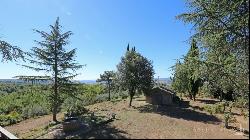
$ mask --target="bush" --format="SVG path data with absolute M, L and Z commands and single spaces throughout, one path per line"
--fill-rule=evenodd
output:
M 248 109 L 249 107 L 249 101 L 247 97 L 243 98 L 245 97 L 238 97 L 235 102 L 234 106 L 240 108 L 244 108 Z
M 63 107 L 66 111 L 66 112 L 65 116 L 68 117 L 74 117 L 82 115 L 88 112 L 87 109 L 84 108 L 84 107 L 86 103 L 84 101 L 80 101 L 74 98 L 69 98 L 64 102 Z
M 225 109 L 225 103 L 223 102 L 219 103 L 216 103 L 214 106 L 214 113 L 217 113 L 215 114 L 219 113 L 222 114 L 220 113 L 224 113 Z
M 243 115 L 245 119 L 248 118 L 249 120 L 249 111 L 245 111 L 247 112 L 243 112 Z
M 214 112 L 215 112 L 213 107 L 210 105 L 206 105 L 203 107 L 204 111 L 208 112 L 210 115 L 214 114 Z
M 0 126 L 6 126 L 7 124 L 6 125 L 8 118 L 7 120 L 7 115 L 0 115 Z
M 36 105 L 32 106 L 27 106 L 24 108 L 23 108 L 22 112 L 22 116 L 21 114 L 22 118 L 23 118 L 25 119 L 37 116 L 40 116 L 45 115 L 49 113 L 49 110 L 45 107 L 43 107 L 39 105 Z
M 0 125 L 2 126 L 11 125 L 9 124 L 14 124 L 21 121 L 22 120 L 21 116 L 18 112 L 14 111 L 11 111 L 13 112 L 9 112 L 11 113 L 7 115 L 0 115 Z
M 127 91 L 120 91 L 118 94 L 118 96 L 122 98 L 123 99 L 127 99 L 125 98 L 129 97 L 129 95 Z
M 100 102 L 107 101 L 108 100 L 108 96 L 110 95 L 107 94 L 99 94 L 101 95 L 97 95 L 95 99 L 96 102 Z M 112 99 L 112 96 L 111 97 Z
M 219 114 L 224 113 L 225 109 L 226 103 L 222 102 L 221 103 L 217 103 L 213 105 L 205 105 L 203 108 L 204 110 L 212 115 L 213 114 Z
M 21 121 L 21 115 L 17 112 L 16 111 L 12 111 L 8 116 L 8 122 L 9 120 L 10 124 L 14 124 L 20 121 Z

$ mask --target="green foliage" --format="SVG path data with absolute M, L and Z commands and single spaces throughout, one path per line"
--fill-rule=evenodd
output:
M 0 92 L 2 92 L 2 94 L 0 97 L 0 115 L 1 113 L 0 120 L 0 124 L 4 126 L 7 125 L 18 122 L 18 121 L 32 117 L 43 115 L 50 113 L 49 106 L 48 101 L 47 103 L 49 93 L 49 89 L 45 90 L 41 87 L 47 86 L 45 85 L 36 85 L 32 86 L 28 85 L 24 85 L 4 84 L 0 84 L 0 87 L 7 87 L 15 89 L 16 90 L 10 93 L 6 92 L 4 88 L 0 88 Z
M 173 68 L 174 74 L 172 85 L 171 84 L 172 88 L 178 92 L 183 93 L 187 93 L 189 94 L 191 99 L 193 98 L 195 101 L 195 97 L 199 90 L 199 86 L 200 87 L 202 83 L 200 73 L 199 50 L 195 41 L 196 40 L 192 40 L 191 47 L 189 51 L 185 57 L 184 56 L 184 61 L 182 64 L 179 60 Z
M 100 79 L 97 79 L 97 82 L 106 82 L 106 83 L 108 90 L 109 94 L 109 98 L 108 98 L 110 101 L 110 94 L 112 86 L 114 85 L 113 82 L 112 82 L 115 77 L 115 72 L 113 71 L 105 71 L 103 72 L 105 73 L 100 75 Z
M 68 94 L 69 95 L 65 96 L 65 100 L 63 103 L 62 108 L 66 111 L 70 109 L 70 108 L 75 109 L 72 107 L 79 107 L 79 111 L 81 112 L 81 108 L 84 108 L 84 106 L 96 103 L 97 102 L 105 101 L 109 98 L 103 98 L 103 96 L 101 95 L 105 94 L 105 86 L 104 86 L 100 84 L 89 84 L 91 85 L 85 84 L 79 84 L 76 86 L 76 90 L 73 96 L 73 93 L 72 95 Z M 101 96 L 101 98 L 97 98 L 100 96 Z M 75 112 L 77 111 L 72 110 Z M 106 95 L 108 95 L 107 93 Z
M 85 105 L 86 104 L 82 101 L 80 101 L 75 98 L 67 98 L 64 103 L 64 107 L 66 110 L 65 118 L 66 117 L 74 117 L 82 115 L 88 112 L 87 111 L 84 107 Z
M 63 47 L 69 44 L 68 38 L 74 33 L 70 31 L 63 33 L 61 30 L 61 26 L 59 23 L 59 18 L 57 18 L 55 24 L 50 26 L 51 30 L 50 32 L 46 32 L 37 30 L 34 31 L 40 35 L 45 40 L 39 41 L 34 41 L 41 47 L 33 47 L 30 54 L 31 58 L 26 59 L 34 66 L 23 65 L 26 67 L 38 71 L 43 71 L 50 75 L 50 79 L 52 80 L 53 84 L 52 89 L 53 87 L 53 94 L 51 94 L 49 100 L 51 103 L 53 114 L 53 121 L 57 122 L 56 115 L 63 101 L 62 93 L 66 93 L 65 94 L 73 92 L 74 88 L 70 86 L 72 84 L 71 80 L 79 74 L 76 74 L 76 70 L 80 69 L 82 66 L 77 63 L 75 59 L 76 49 L 68 51 Z
M 213 105 L 205 105 L 203 108 L 203 110 L 211 114 L 211 115 L 214 114 L 221 114 L 225 112 L 226 104 L 225 102 L 219 102 L 221 103 L 217 103 Z
M 221 102 L 223 103 L 216 103 L 214 106 L 215 110 L 214 108 L 216 114 L 220 113 L 218 114 L 224 113 L 225 105 L 225 103 Z
M 237 119 L 233 116 L 232 112 L 232 108 L 234 105 L 234 103 L 232 102 L 225 102 L 225 103 L 227 107 L 224 113 L 224 123 L 226 128 L 228 128 L 228 124 L 231 123 L 235 122 L 236 120 Z
M 23 108 L 22 113 L 22 117 L 25 119 L 37 116 L 41 116 L 44 115 L 49 114 L 49 112 L 50 112 L 46 106 L 42 106 L 37 104 L 33 106 L 27 106 Z
M 9 114 L 5 115 L 0 115 L 0 125 L 3 126 L 14 124 L 21 121 L 22 120 L 21 116 L 18 112 L 14 111 L 10 112 Z
M 22 51 L 19 47 L 11 45 L 8 42 L 0 40 L 0 53 L 2 58 L 2 62 L 5 61 L 11 61 L 15 60 L 15 61 L 20 58 L 23 59 L 24 59 L 24 56 L 26 53 Z
M 124 57 L 121 58 L 121 62 L 117 65 L 118 72 L 117 73 L 117 80 L 122 90 L 128 90 L 130 97 L 130 101 L 129 106 L 131 106 L 133 96 L 135 95 L 136 91 L 142 91 L 145 93 L 150 90 L 153 86 L 153 78 L 154 72 L 153 68 L 152 61 L 150 61 L 139 53 L 136 52 L 135 47 L 132 48 L 132 50 L 129 50 L 129 46 L 128 45 L 128 49 Z
M 203 108 L 203 110 L 207 112 L 211 115 L 215 113 L 213 112 L 215 112 L 213 107 L 210 105 L 205 105 Z
M 212 0 L 208 1 L 198 0 L 188 0 L 187 3 L 189 11 L 178 16 L 177 18 L 183 20 L 184 22 L 193 24 L 194 26 L 195 34 L 191 37 L 197 40 L 202 50 L 201 55 L 201 77 L 209 84 L 208 89 L 211 94 L 219 90 L 222 91 L 220 96 L 221 100 L 225 99 L 226 95 L 233 93 L 233 100 L 242 97 L 248 100 L 245 101 L 248 102 L 249 96 L 249 26 L 249 0 L 234 0 L 230 1 L 226 0 Z
M 238 97 L 236 100 L 234 106 L 235 104 L 235 107 L 247 109 L 249 108 L 249 99 L 245 97 Z
M 3 126 L 9 125 L 11 123 L 15 123 L 19 121 L 33 117 L 40 116 L 51 113 L 52 109 L 50 103 L 48 102 L 51 89 L 51 85 L 31 85 L 23 84 L 19 85 L 11 84 L 0 84 L 0 90 L 1 94 L 0 99 L 0 124 Z M 65 96 L 62 96 L 64 103 L 63 101 L 62 109 L 71 113 L 71 114 L 75 114 L 79 115 L 85 112 L 84 106 L 96 103 L 98 102 L 107 101 L 108 97 L 108 93 L 105 92 L 105 86 L 100 84 L 75 84 L 76 91 L 72 94 L 65 94 Z M 121 98 L 125 96 L 128 96 L 127 92 L 120 92 L 116 93 L 114 92 L 110 98 Z M 15 89 L 13 92 L 9 93 L 5 90 L 9 88 Z M 12 112 L 16 112 L 19 114 L 18 116 L 14 113 Z M 14 101 L 16 102 L 9 102 Z

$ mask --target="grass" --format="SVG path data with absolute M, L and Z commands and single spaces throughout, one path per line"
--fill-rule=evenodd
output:
M 33 129 L 30 131 L 19 136 L 20 138 L 25 139 L 34 139 L 39 137 L 48 133 L 48 126 L 43 127 L 45 126 Z

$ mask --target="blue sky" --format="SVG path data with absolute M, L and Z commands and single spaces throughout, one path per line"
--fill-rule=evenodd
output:
M 1 0 L 0 5 L 0 39 L 7 41 L 13 45 L 16 45 L 26 51 L 35 46 L 34 40 L 41 40 L 40 36 L 31 30 L 36 29 L 45 31 L 49 31 L 49 26 L 55 22 L 56 17 L 60 17 L 60 23 L 63 27 L 63 31 L 71 31 L 75 34 L 70 38 L 70 43 L 67 47 L 70 49 L 77 48 L 77 61 L 81 64 L 87 65 L 79 71 L 80 75 L 75 79 L 97 79 L 101 73 L 106 70 L 116 70 L 116 66 L 120 61 L 121 56 L 125 53 L 126 47 L 129 42 L 131 46 L 135 46 L 137 51 L 149 59 L 153 61 L 154 68 L 156 73 L 155 77 L 161 77 L 163 78 L 171 76 L 170 68 L 182 55 L 186 54 L 189 48 L 188 40 L 191 35 L 191 25 L 185 25 L 182 21 L 176 20 L 175 16 L 186 11 L 185 0 Z M 16 65 L 16 62 L 10 62 L 6 63 L 0 63 L 0 79 L 10 78 L 16 75 L 43 75 L 43 73 L 39 73 Z

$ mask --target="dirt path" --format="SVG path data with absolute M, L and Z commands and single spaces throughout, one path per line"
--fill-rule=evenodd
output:
M 30 132 L 32 130 L 36 129 L 40 127 L 44 127 L 49 124 L 49 123 L 52 119 L 52 115 L 44 115 L 46 116 L 41 116 L 38 118 L 34 118 L 28 119 L 16 124 L 10 126 L 4 127 L 6 129 L 10 132 L 14 134 L 18 134 L 16 135 L 21 136 L 25 134 L 26 133 Z M 63 118 L 63 114 L 61 113 L 60 112 L 57 116 L 58 120 L 61 120 Z

